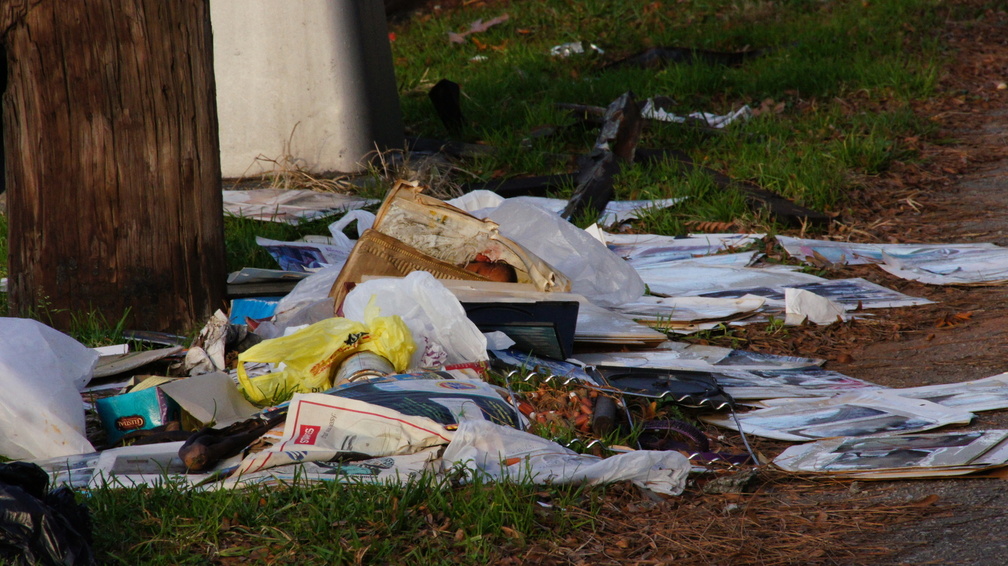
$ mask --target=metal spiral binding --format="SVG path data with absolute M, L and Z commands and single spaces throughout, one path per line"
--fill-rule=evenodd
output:
M 520 380 L 529 383 L 535 378 L 539 379 L 543 383 L 554 385 L 558 384 L 566 386 L 575 381 L 598 391 L 613 394 L 624 395 L 628 392 L 612 387 L 607 387 L 596 384 L 585 383 L 583 379 L 573 376 L 557 376 L 551 372 L 547 373 L 540 371 L 540 367 L 530 368 L 524 367 L 520 369 L 514 369 L 504 374 L 506 387 L 513 406 L 517 414 L 521 415 L 517 402 L 517 397 L 511 386 L 512 379 L 524 370 L 528 373 Z M 717 404 L 704 396 L 698 403 L 693 396 L 683 395 L 680 399 L 672 398 L 676 403 L 683 404 L 686 399 L 696 406 L 704 405 L 719 410 L 728 409 L 736 422 L 740 436 L 751 460 L 756 466 L 760 466 L 760 461 L 749 443 L 746 435 L 741 426 L 733 403 L 729 395 L 728 400 Z M 598 439 L 593 439 L 587 442 L 579 438 L 575 438 L 569 441 L 562 442 L 554 439 L 557 443 L 570 449 L 579 445 L 586 450 L 596 446 L 601 446 L 604 450 L 613 451 Z M 729 457 L 716 453 L 702 452 L 690 453 L 689 459 L 703 457 L 708 463 L 725 462 L 732 466 L 740 465 Z M 628 423 L 632 424 L 634 420 L 626 403 L 621 404 Z M 660 400 L 670 395 L 660 395 Z M 718 383 L 718 389 L 724 394 L 723 390 Z M 637 441 L 637 448 L 642 449 L 641 445 Z
M 549 373 L 538 371 L 534 367 L 520 380 L 530 384 L 534 376 L 542 382 L 552 385 L 560 384 L 565 386 L 572 382 L 576 381 L 582 384 L 598 387 L 596 384 L 586 384 L 581 378 L 574 376 L 568 376 L 564 377 Z M 521 373 L 521 369 L 513 369 L 505 375 L 506 379 L 510 382 L 511 378 Z M 614 392 L 619 390 L 612 389 Z

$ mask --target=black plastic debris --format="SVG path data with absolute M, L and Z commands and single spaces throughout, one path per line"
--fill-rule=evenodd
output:
M 613 178 L 620 170 L 621 164 L 633 162 L 637 145 L 643 126 L 639 107 L 632 92 L 628 91 L 612 102 L 607 109 L 604 121 L 592 151 L 581 163 L 576 177 L 577 185 L 561 216 L 570 221 L 587 213 L 597 218 L 615 196 Z
M 97 564 L 92 549 L 92 528 L 89 513 L 86 507 L 77 503 L 71 490 L 65 486 L 48 493 L 49 476 L 38 465 L 22 462 L 0 463 L 0 563 L 23 565 L 52 565 L 85 566 Z
M 714 374 L 710 372 L 687 371 L 647 368 L 635 368 L 608 366 L 595 366 L 593 373 L 603 382 L 621 391 L 625 394 L 665 400 L 686 408 L 720 410 L 732 407 L 734 403 L 732 397 L 725 392 L 717 382 Z
M 688 48 L 664 46 L 650 48 L 644 51 L 608 64 L 604 68 L 622 68 L 631 67 L 635 68 L 656 69 L 663 68 L 671 64 L 690 64 L 699 63 L 734 67 L 766 54 L 769 50 L 759 49 L 736 52 L 726 52 L 706 50 L 697 48 Z
M 733 465 L 756 464 L 751 455 L 728 452 L 711 451 L 709 439 L 704 433 L 692 425 L 684 421 L 666 418 L 647 421 L 642 423 L 638 441 L 642 449 L 651 450 L 675 450 L 685 453 L 692 462 L 703 465 L 718 463 Z
M 447 79 L 442 79 L 431 88 L 428 95 L 433 104 L 438 115 L 448 132 L 454 135 L 460 133 L 466 125 L 466 120 L 461 109 L 461 92 L 460 85 Z
M 178 453 L 188 472 L 201 473 L 213 468 L 223 460 L 239 454 L 268 431 L 282 422 L 287 417 L 284 411 L 266 420 L 253 418 L 238 422 L 219 429 L 205 427 L 191 434 L 180 448 Z
M 483 303 L 475 302 L 462 302 L 468 318 L 484 333 L 499 331 L 510 337 L 516 343 L 511 349 L 558 360 L 564 360 L 572 355 L 579 305 L 578 301 L 539 301 L 530 303 L 508 302 Z

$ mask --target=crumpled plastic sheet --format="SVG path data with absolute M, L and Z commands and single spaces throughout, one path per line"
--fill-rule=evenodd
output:
M 444 470 L 460 465 L 472 473 L 482 473 L 494 479 L 529 480 L 538 484 L 556 484 L 583 483 L 590 485 L 627 481 L 660 494 L 679 495 L 684 490 L 690 466 L 689 460 L 680 453 L 672 451 L 638 451 L 620 454 L 604 459 L 590 455 L 579 454 L 556 443 L 529 433 L 483 421 L 463 421 L 442 456 Z
M 0 455 L 13 459 L 42 459 L 94 451 L 85 435 L 85 416 L 80 391 L 90 380 L 99 355 L 67 335 L 34 320 L 15 318 L 0 318 L 0 399 Z
M 644 294 L 645 285 L 633 267 L 583 230 L 577 227 L 550 211 L 528 203 L 509 199 L 503 202 L 489 215 L 490 219 L 499 224 L 500 233 L 521 245 L 564 274 L 571 282 L 571 292 L 583 295 L 598 306 L 609 307 L 619 305 L 636 299 Z
M 39 466 L 22 462 L 0 464 L 0 564 L 90 566 L 96 563 L 91 547 L 91 525 L 87 508 L 76 503 L 73 492 L 65 486 L 47 494 L 49 476 Z

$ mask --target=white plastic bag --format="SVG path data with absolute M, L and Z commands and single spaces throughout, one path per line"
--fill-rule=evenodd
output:
M 500 233 L 521 245 L 564 274 L 571 282 L 571 292 L 583 295 L 594 303 L 604 307 L 616 306 L 636 299 L 643 295 L 645 287 L 639 275 L 628 263 L 590 235 L 554 213 L 529 203 L 513 199 L 506 199 L 488 217 L 498 224 Z
M 364 210 L 353 210 L 348 212 L 339 220 L 332 223 L 328 226 L 331 236 L 333 245 L 339 246 L 349 254 L 356 242 L 348 238 L 342 231 L 352 222 L 356 222 L 358 238 L 362 235 L 364 231 L 372 227 L 375 220 L 375 214 Z
M 556 443 L 529 433 L 485 421 L 463 421 L 441 457 L 445 471 L 459 465 L 472 472 L 481 473 L 498 480 L 531 481 L 537 484 L 559 484 L 580 483 L 595 485 L 627 480 L 658 493 L 676 495 L 683 492 L 690 467 L 689 459 L 676 451 L 639 451 L 621 454 L 604 459 L 595 456 L 578 454 Z
M 354 320 L 363 320 L 365 308 L 373 298 L 380 311 L 381 316 L 399 315 L 409 328 L 417 347 L 411 360 L 411 367 L 434 367 L 448 364 L 484 361 L 488 359 L 486 351 L 486 338 L 468 318 L 462 305 L 454 295 L 429 273 L 416 270 L 402 279 L 386 278 L 369 280 L 357 285 L 346 297 L 343 304 L 344 317 Z
M 30 319 L 0 318 L 0 445 L 0 455 L 13 459 L 46 459 L 95 451 L 85 436 L 84 409 L 80 391 L 89 382 L 99 354 L 63 333 Z
M 308 307 L 327 298 L 331 288 L 342 269 L 342 265 L 325 267 L 299 281 L 291 291 L 278 302 L 275 312 L 279 315 L 287 312 L 289 317 L 296 310 Z

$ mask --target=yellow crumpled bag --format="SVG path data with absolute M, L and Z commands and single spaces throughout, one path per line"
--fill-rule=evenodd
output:
M 407 368 L 415 346 L 410 330 L 398 315 L 379 317 L 379 309 L 372 302 L 365 310 L 365 323 L 337 317 L 320 321 L 290 335 L 266 340 L 239 354 L 237 368 L 240 387 L 254 404 L 272 400 L 280 393 L 309 392 L 323 391 L 332 386 L 331 379 L 333 371 L 350 355 L 363 351 L 369 351 L 388 359 L 397 372 Z M 284 370 L 249 379 L 243 364 L 248 362 L 284 363 Z

